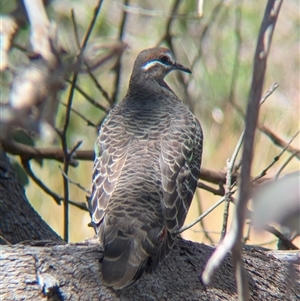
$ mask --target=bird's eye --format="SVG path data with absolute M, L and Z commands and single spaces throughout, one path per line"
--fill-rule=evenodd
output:
M 170 65 L 171 63 L 169 56 L 164 55 L 164 57 L 163 55 L 160 59 L 160 62 L 167 65 Z

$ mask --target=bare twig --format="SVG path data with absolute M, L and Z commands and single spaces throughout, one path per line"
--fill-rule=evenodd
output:
M 114 67 L 115 75 L 114 88 L 111 99 L 111 105 L 113 105 L 117 102 L 117 98 L 119 90 L 120 81 L 121 77 L 121 71 L 122 67 L 121 62 L 121 56 L 119 56 L 116 63 Z M 123 11 L 122 18 L 119 30 L 119 40 L 122 41 L 123 41 L 124 32 L 125 30 L 125 26 L 127 18 L 127 14 L 128 15 L 126 11 Z M 126 7 L 129 3 L 129 0 L 124 0 L 124 4 Z
M 300 149 L 295 148 L 290 145 L 290 143 L 288 143 L 281 138 L 276 134 L 273 132 L 268 128 L 262 125 L 258 125 L 258 129 L 271 139 L 274 144 L 280 147 L 285 149 L 291 153 L 296 153 L 295 157 L 296 156 L 299 160 L 300 158 Z
M 201 227 L 203 230 L 204 235 L 206 239 L 210 242 L 211 245 L 214 245 L 214 241 L 213 240 L 209 234 L 209 233 L 205 228 L 205 224 L 204 226 L 203 218 L 199 223 Z M 200 190 L 196 190 L 196 195 L 198 207 L 199 214 L 200 216 L 203 212 L 201 202 L 199 191 Z
M 221 171 L 217 171 L 211 170 L 201 167 L 200 174 L 200 179 L 204 180 L 211 183 L 217 184 L 221 183 L 222 184 L 226 184 L 226 172 L 222 170 Z M 235 182 L 237 177 L 237 175 L 236 173 L 232 175 L 232 182 Z
M 233 173 L 236 160 L 238 154 L 242 146 L 244 138 L 244 131 L 243 131 L 239 139 L 230 161 L 227 162 L 227 168 L 228 170 L 226 176 L 226 185 L 225 202 L 225 206 L 223 216 L 223 221 L 220 240 L 223 240 L 225 236 L 227 229 L 228 218 L 229 212 L 229 207 L 231 199 L 233 185 L 232 184 L 232 173 Z
M 197 187 L 210 192 L 214 194 L 215 195 L 223 196 L 224 194 L 224 188 L 222 184 L 220 182 L 219 184 L 219 188 L 217 189 L 211 187 L 199 181 L 198 180 Z
M 249 300 L 249 288 L 241 256 L 241 242 L 246 212 L 246 207 L 250 194 L 250 175 L 253 152 L 254 136 L 258 118 L 258 114 L 263 85 L 267 59 L 275 26 L 282 2 L 282 1 L 269 0 L 267 4 L 261 27 L 254 58 L 254 68 L 253 72 L 246 117 L 244 148 L 243 147 L 241 176 L 239 188 L 239 196 L 235 208 L 235 212 L 231 228 L 217 249 L 209 260 L 203 273 L 202 279 L 205 284 L 208 284 L 214 272 L 219 266 L 229 251 L 231 250 L 234 263 L 237 282 L 239 300 Z
M 67 145 L 67 141 L 66 136 L 69 124 L 71 110 L 73 97 L 78 76 L 78 72 L 79 71 L 75 70 L 71 83 L 70 91 L 67 103 L 65 121 L 63 127 L 63 129 L 59 132 L 61 139 L 62 146 L 64 154 L 64 165 L 63 170 L 66 175 L 68 175 L 69 163 L 69 155 Z M 80 51 L 77 57 L 79 67 L 80 66 L 83 58 L 83 54 L 87 44 L 89 38 L 93 29 L 99 12 L 102 4 L 103 0 L 99 0 L 94 10 L 94 14 L 84 37 L 82 41 Z M 68 203 L 69 197 L 69 191 L 68 180 L 63 176 L 64 192 L 64 240 L 68 242 L 68 237 L 69 209 Z
M 22 165 L 24 169 L 26 172 L 30 177 L 44 192 L 52 197 L 58 205 L 61 205 L 62 197 L 61 197 L 52 191 L 34 174 L 31 168 L 30 161 L 26 160 L 22 160 Z
M 73 7 L 71 10 L 71 16 L 74 32 L 74 33 L 76 44 L 78 48 L 79 50 L 80 48 L 79 34 L 78 29 L 76 19 L 75 13 Z
M 269 89 L 264 95 L 260 101 L 260 105 L 261 105 L 266 101 L 268 97 L 272 95 L 274 91 L 278 88 L 278 84 L 276 82 L 274 83 L 273 83 Z
M 61 205 L 61 201 L 63 201 L 63 197 L 62 197 L 58 195 L 45 185 L 34 173 L 31 168 L 30 161 L 26 160 L 22 160 L 22 165 L 24 169 L 31 179 L 47 194 L 53 198 L 58 205 Z M 85 211 L 89 211 L 86 204 L 82 202 L 78 202 L 70 200 L 68 200 L 69 204 L 70 204 L 76 207 Z
M 243 116 L 244 114 L 242 110 L 236 103 L 234 100 L 235 98 L 235 88 L 239 72 L 240 53 L 241 49 L 242 40 L 241 31 L 241 19 L 242 21 L 241 15 L 242 17 L 241 10 L 241 1 L 237 1 L 236 3 L 235 16 L 235 26 L 234 30 L 236 41 L 235 54 L 234 58 L 233 69 L 231 79 L 230 89 L 229 96 L 229 101 L 232 105 L 238 112 L 240 114 Z
M 88 119 L 82 114 L 73 108 L 71 108 L 71 111 L 82 119 L 87 123 L 87 126 L 91 126 L 97 128 L 97 125 L 93 123 L 93 122 Z M 62 105 L 66 107 L 68 105 L 62 102 L 60 102 Z
M 256 177 L 252 179 L 252 182 L 254 182 L 260 179 L 266 175 L 268 170 L 276 163 L 288 148 L 290 145 L 300 132 L 300 130 L 297 131 L 297 132 L 291 139 L 279 154 L 275 157 L 274 158 L 272 162 L 261 172 L 261 174 Z M 295 157 L 298 152 L 294 152 L 296 153 L 295 155 Z
M 281 240 L 282 243 L 289 249 L 294 250 L 298 250 L 297 246 L 296 246 L 280 232 L 272 226 L 266 225 L 264 226 L 264 230 L 265 230 L 271 233 Z
M 88 65 L 87 67 L 87 72 L 90 77 L 94 83 L 95 85 L 101 93 L 102 95 L 110 105 L 112 105 L 112 101 L 109 96 L 107 92 L 102 86 L 97 79 L 89 69 Z
M 280 167 L 275 176 L 275 179 L 279 179 L 278 178 L 282 171 L 295 156 L 296 158 L 297 152 L 296 152 L 292 154 L 291 154 L 281 167 Z
M 107 113 L 110 111 L 110 107 L 108 107 L 104 106 L 95 100 L 84 91 L 83 90 L 83 89 L 76 84 L 75 87 L 75 88 L 90 104 L 99 109 Z M 73 83 L 69 80 L 67 79 L 65 80 L 71 84 Z
M 108 94 L 102 87 L 96 78 L 92 73 L 87 64 L 87 72 L 94 82 L 96 86 L 101 92 L 105 99 L 110 103 L 110 100 Z M 76 20 L 75 13 L 72 8 L 71 12 L 72 22 L 73 25 L 75 38 L 78 49 L 80 49 L 80 45 L 79 38 L 78 29 Z
M 89 194 L 90 195 L 91 195 L 91 191 L 82 186 L 81 184 L 76 182 L 72 180 L 64 173 L 63 169 L 59 166 L 59 168 L 63 176 L 67 179 L 69 183 L 74 185 L 76 186 L 83 191 Z
M 210 213 L 222 203 L 224 202 L 225 198 L 226 197 L 222 197 L 221 199 L 206 211 L 202 214 L 195 220 L 191 223 L 186 226 L 183 227 L 177 232 L 178 234 L 183 232 L 192 227 L 199 222 Z

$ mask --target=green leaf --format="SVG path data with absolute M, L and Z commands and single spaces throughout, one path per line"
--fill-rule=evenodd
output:
M 17 161 L 12 161 L 11 163 L 16 173 L 21 185 L 24 187 L 28 185 L 29 184 L 29 180 L 27 175 L 23 168 L 21 166 Z
M 20 143 L 31 146 L 34 146 L 34 142 L 32 138 L 28 135 L 28 133 L 21 129 L 16 129 L 12 134 L 12 139 L 17 142 Z

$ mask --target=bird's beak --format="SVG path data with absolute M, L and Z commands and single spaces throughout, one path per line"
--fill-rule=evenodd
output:
M 175 70 L 179 70 L 187 73 L 192 73 L 190 69 L 184 66 L 178 62 L 175 62 L 174 68 Z

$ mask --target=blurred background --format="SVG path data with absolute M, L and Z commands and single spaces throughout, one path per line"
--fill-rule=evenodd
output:
M 226 171 L 226 162 L 232 155 L 244 127 L 244 120 L 242 114 L 246 108 L 252 73 L 253 57 L 266 1 L 196 1 L 192 0 L 176 1 L 135 1 L 130 1 L 104 1 L 100 13 L 88 44 L 91 57 L 97 56 L 97 46 L 105 46 L 118 42 L 120 37 L 128 46 L 122 55 L 119 69 L 120 81 L 116 92 L 116 102 L 121 101 L 126 92 L 133 63 L 138 53 L 143 49 L 160 45 L 172 48 L 177 60 L 192 70 L 192 75 L 171 73 L 166 80 L 175 93 L 186 102 L 202 124 L 205 139 L 202 167 L 217 171 Z M 279 86 L 260 108 L 259 125 L 266 127 L 287 143 L 299 130 L 299 38 L 300 34 L 299 1 L 285 1 L 282 6 L 276 26 L 269 57 L 264 87 L 265 93 L 275 81 Z M 78 54 L 71 16 L 71 8 L 74 12 L 79 36 L 83 37 L 89 25 L 97 1 L 88 0 L 80 1 L 52 0 L 47 7 L 48 17 L 58 25 L 59 43 L 69 56 Z M 28 199 L 41 216 L 59 235 L 63 236 L 63 207 L 58 205 L 34 183 L 30 179 L 25 188 Z M 218 244 L 222 227 L 224 203 L 207 216 L 204 220 L 182 234 L 183 238 L 208 244 Z M 258 176 L 274 159 L 283 149 L 275 145 L 264 132 L 256 130 L 255 151 L 252 170 L 252 177 Z M 92 150 L 98 133 L 96 127 L 90 126 L 77 114 L 71 112 L 70 126 L 67 135 L 69 148 L 73 147 L 78 141 L 82 140 L 81 150 Z M 32 161 L 32 170 L 53 192 L 63 195 L 63 181 L 59 166 L 63 164 L 53 160 L 43 160 L 42 164 Z M 77 242 L 94 235 L 93 228 L 89 227 L 90 219 L 89 213 L 70 205 L 70 242 Z M 221 198 L 198 188 L 185 223 L 190 223 Z M 116 58 L 97 68 L 93 73 L 111 98 L 115 90 L 116 68 Z M 76 92 L 73 101 L 73 109 L 79 112 L 94 124 L 99 125 L 106 113 L 92 105 L 81 94 Z M 91 190 L 92 162 L 81 161 L 77 167 L 70 167 L 69 178 L 87 189 Z M 89 95 L 99 103 L 109 107 L 109 104 L 87 74 L 80 74 L 78 84 Z M 277 238 L 268 232 L 257 232 L 251 229 L 247 243 L 261 245 L 272 248 L 276 248 Z M 88 194 L 75 185 L 70 184 L 70 200 L 86 203 Z M 19 31 L 14 43 L 30 49 L 28 37 L 30 29 L 28 25 Z M 268 171 L 266 177 L 273 178 L 290 156 L 286 151 Z M 10 63 L 16 68 L 26 60 L 25 55 L 15 47 L 10 54 Z M 58 138 L 50 142 L 42 138 L 34 137 L 35 146 L 60 147 L 60 142 Z M 299 160 L 295 156 L 285 167 L 282 174 L 299 170 Z M 1 0 L 1 13 L 9 13 L 17 4 L 10 0 Z M 60 104 L 55 127 L 61 128 L 64 121 L 65 107 Z M 9 89 L 10 74 L 3 73 L 3 96 Z M 61 95 L 61 102 L 66 103 L 70 87 L 68 83 Z M 298 149 L 300 141 L 298 135 L 290 145 Z M 18 156 L 11 156 L 12 160 L 18 161 Z M 230 205 L 230 219 L 234 205 Z M 299 246 L 299 240 L 293 242 Z

